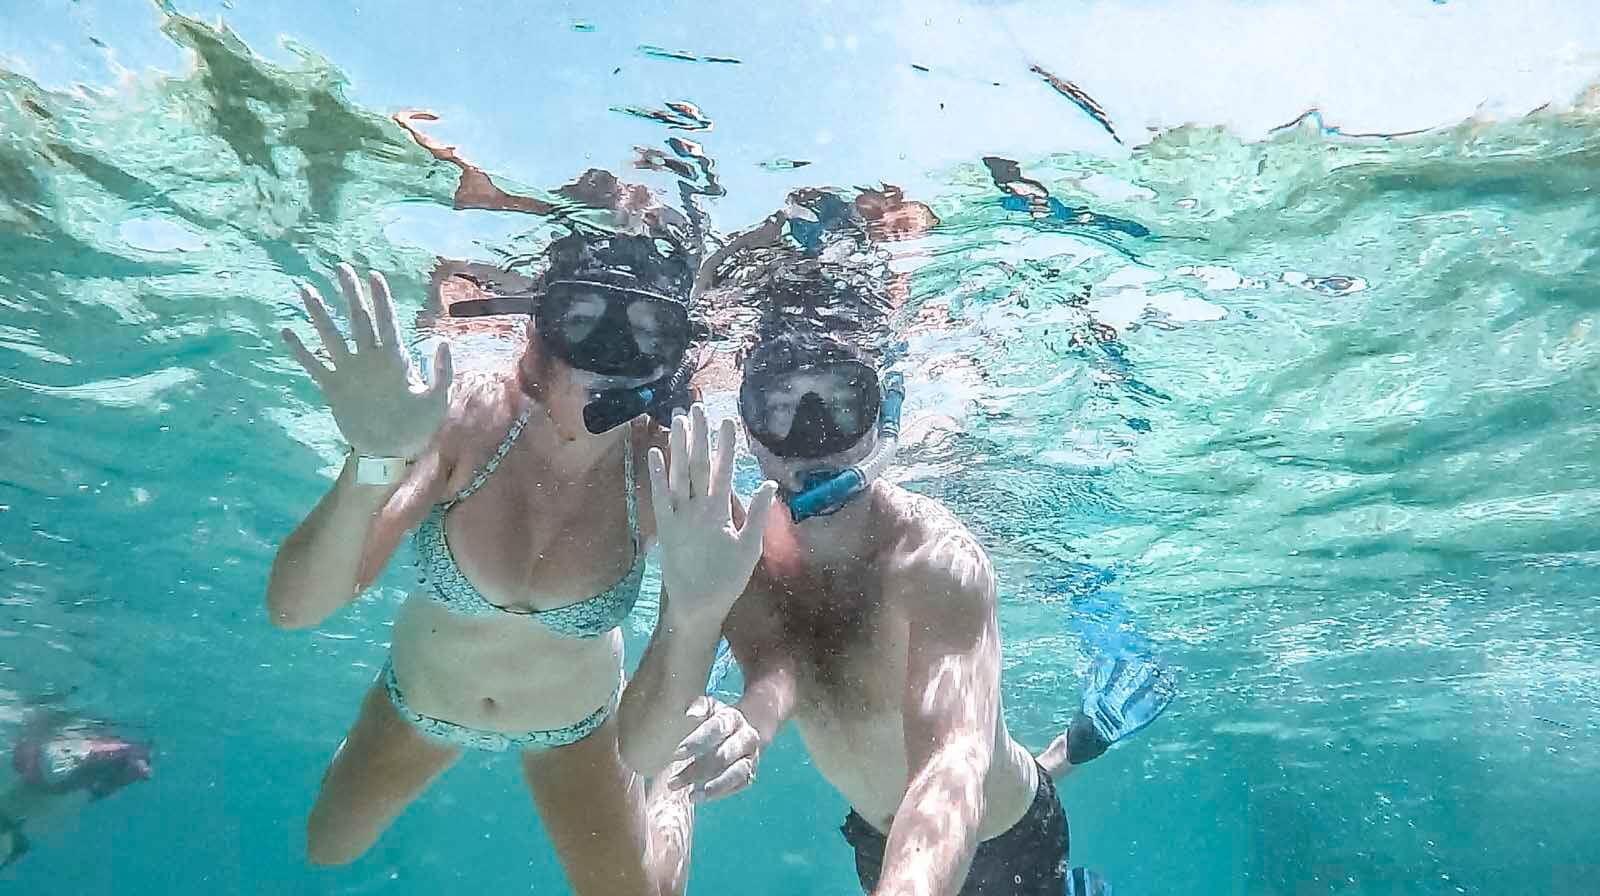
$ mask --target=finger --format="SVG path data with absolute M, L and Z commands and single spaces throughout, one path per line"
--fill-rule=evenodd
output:
M 692 497 L 705 497 L 709 488 L 710 460 L 709 433 L 703 404 L 697 402 L 692 405 L 690 416 L 690 447 L 689 474 Z
M 676 766 L 668 785 L 670 789 L 692 788 L 698 791 L 739 765 L 743 761 L 748 760 L 747 765 L 753 768 L 754 759 L 759 753 L 759 736 L 741 737 L 742 728 L 732 736 L 714 745 L 706 752 Z
M 669 487 L 675 502 L 681 502 L 690 496 L 688 475 L 689 455 L 687 446 L 689 419 L 686 415 L 674 418 L 669 439 L 668 477 Z
M 714 457 L 709 490 L 710 497 L 718 504 L 725 504 L 732 489 L 731 483 L 735 454 L 735 425 L 732 418 L 724 418 L 720 425 Z
M 370 316 L 358 281 L 354 270 L 349 264 L 339 264 L 337 268 L 337 277 L 347 304 L 347 310 L 352 338 L 358 351 L 376 347 L 377 341 Z
M 672 497 L 668 488 L 664 454 L 659 447 L 650 447 L 647 456 L 647 464 L 649 471 L 652 501 L 656 524 L 657 537 L 668 528 L 672 517 Z
M 736 713 L 719 711 L 712 714 L 698 725 L 692 732 L 681 741 L 674 758 L 688 758 L 695 755 L 706 754 L 713 750 L 725 740 L 737 726 L 738 717 Z
M 686 718 L 696 721 L 697 725 L 708 720 L 718 713 L 726 705 L 712 696 L 702 694 L 694 699 L 685 714 Z
M 453 381 L 454 375 L 452 354 L 448 343 L 441 341 L 435 348 L 430 369 L 430 382 L 427 393 L 437 402 L 445 404 L 448 400 L 450 387 Z
M 668 784 L 670 790 L 680 790 L 686 788 L 699 788 L 707 782 L 723 774 L 728 768 L 728 764 L 718 761 L 714 755 L 697 756 L 693 761 L 686 763 L 674 773 Z
M 306 284 L 301 287 L 302 301 L 325 349 L 333 360 L 336 367 L 349 353 L 344 337 L 340 334 L 319 293 L 313 286 Z
M 735 765 L 743 758 L 757 756 L 760 746 L 760 736 L 737 712 L 729 711 L 721 714 L 718 718 L 731 720 L 731 724 L 725 722 L 720 727 L 728 731 L 727 736 L 708 745 L 708 749 L 679 771 L 674 777 L 694 784 L 705 784 Z
M 739 751 L 725 743 L 713 751 L 694 759 L 675 774 L 669 785 L 678 788 L 685 786 L 700 787 L 721 776 L 747 755 L 746 751 Z
M 383 274 L 377 271 L 371 271 L 368 276 L 373 315 L 378 339 L 386 346 L 397 348 L 401 346 L 401 341 L 390 289 Z
M 738 543 L 747 558 L 753 560 L 761 551 L 763 535 L 769 521 L 778 485 L 770 480 L 761 485 L 751 499 L 743 526 L 738 535 Z
M 320 387 L 324 377 L 333 371 L 325 365 L 309 350 L 292 330 L 285 328 L 280 334 L 291 354 Z
M 730 796 L 754 784 L 756 756 L 746 756 L 730 767 L 717 777 L 708 782 L 690 798 L 699 800 L 713 800 Z

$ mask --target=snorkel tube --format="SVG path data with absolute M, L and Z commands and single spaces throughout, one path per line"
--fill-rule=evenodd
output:
M 904 393 L 903 377 L 896 371 L 884 375 L 882 384 L 883 394 L 878 423 L 879 439 L 871 454 L 858 464 L 838 472 L 824 471 L 809 478 L 801 491 L 785 495 L 784 499 L 794 522 L 798 523 L 810 518 L 834 513 L 866 489 L 885 470 L 896 452 Z
M 689 402 L 688 382 L 694 366 L 687 353 L 676 370 L 666 377 L 638 387 L 610 389 L 596 392 L 583 409 L 584 424 L 591 434 L 602 434 L 643 413 L 649 412 L 654 420 L 664 426 L 671 426 L 671 411 L 676 408 L 688 408 Z

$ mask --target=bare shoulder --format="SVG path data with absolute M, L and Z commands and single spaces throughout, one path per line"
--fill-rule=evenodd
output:
M 483 462 L 505 436 L 525 405 L 513 371 L 493 369 L 458 372 L 451 386 L 448 411 L 433 444 L 445 483 L 457 489 L 464 484 L 461 480 Z
M 448 412 L 440 434 L 449 442 L 464 447 L 477 442 L 479 436 L 493 434 L 496 440 L 504 435 L 521 411 L 520 393 L 513 373 L 504 370 L 492 369 L 458 373 L 451 387 Z
M 994 571 L 989 556 L 977 539 L 949 510 L 936 500 L 892 486 L 893 491 L 886 495 L 900 530 L 900 539 L 890 560 L 891 582 L 926 613 L 964 617 L 974 614 L 986 615 L 993 609 L 995 601 Z

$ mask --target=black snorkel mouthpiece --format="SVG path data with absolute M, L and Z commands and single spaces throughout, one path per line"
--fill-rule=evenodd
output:
M 689 382 L 693 367 L 691 360 L 686 356 L 673 373 L 654 382 L 637 387 L 610 389 L 597 392 L 583 410 L 584 425 L 591 434 L 598 435 L 609 431 L 644 413 L 649 413 L 656 422 L 663 426 L 670 426 L 672 412 L 676 409 L 687 409 L 690 404 Z

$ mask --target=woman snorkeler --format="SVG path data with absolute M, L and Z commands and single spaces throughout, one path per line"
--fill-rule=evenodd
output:
M 421 578 L 395 620 L 389 661 L 365 696 L 354 725 L 332 759 L 308 821 L 307 850 L 313 864 L 354 861 L 465 750 L 516 751 L 541 819 L 573 890 L 580 894 L 658 894 L 681 890 L 690 833 L 687 802 L 666 792 L 647 807 L 643 781 L 621 763 L 612 716 L 623 679 L 621 624 L 635 605 L 653 529 L 644 453 L 666 442 L 664 397 L 684 398 L 690 338 L 687 302 L 694 277 L 693 257 L 680 242 L 644 234 L 573 234 L 552 242 L 529 291 L 449 305 L 455 316 L 529 314 L 527 345 L 513 367 L 457 378 L 444 344 L 433 355 L 431 385 L 422 386 L 401 339 L 388 287 L 380 274 L 369 275 L 370 307 L 353 268 L 338 270 L 352 340 L 341 337 L 316 289 L 304 286 L 301 296 L 326 352 L 319 359 L 289 329 L 282 334 L 291 352 L 318 385 L 351 452 L 334 486 L 279 548 L 268 582 L 267 608 L 276 626 L 314 627 L 373 584 L 406 533 L 413 530 Z

